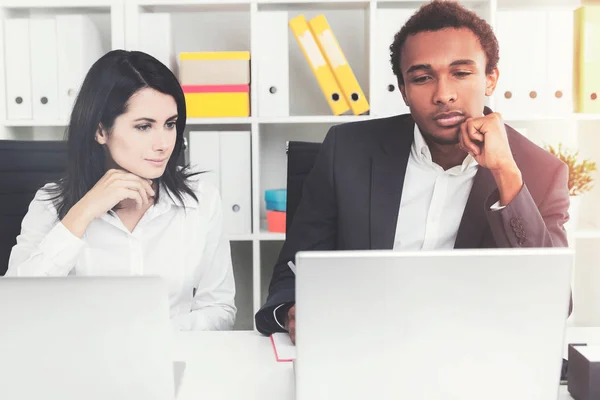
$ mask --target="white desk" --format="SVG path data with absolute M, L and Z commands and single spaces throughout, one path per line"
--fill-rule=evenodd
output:
M 232 332 L 198 332 L 177 334 L 174 355 L 175 361 L 185 361 L 187 365 L 177 400 L 199 400 L 203 399 L 220 400 L 290 400 L 295 399 L 292 363 L 279 363 L 275 361 L 270 341 L 267 337 L 262 336 L 255 332 Z M 567 343 L 579 342 L 593 344 L 600 344 L 600 328 L 569 328 L 567 335 Z M 565 386 L 561 386 L 559 400 L 572 400 Z
M 269 338 L 254 332 L 230 332 L 213 332 L 181 333 L 176 336 L 175 361 L 186 361 L 186 368 L 177 400 L 200 400 L 204 399 L 219 400 L 294 400 L 294 381 L 292 363 L 276 363 Z

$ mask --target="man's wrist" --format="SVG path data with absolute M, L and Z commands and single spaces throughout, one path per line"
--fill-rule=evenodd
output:
M 501 206 L 506 206 L 516 197 L 521 190 L 523 183 L 522 174 L 515 162 L 506 167 L 490 171 L 491 172 L 498 188 Z

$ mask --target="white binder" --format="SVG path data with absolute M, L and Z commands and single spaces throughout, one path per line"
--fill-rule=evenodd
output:
M 548 92 L 546 98 L 546 114 L 550 116 L 564 116 L 574 112 L 573 95 L 573 70 L 574 48 L 574 19 L 572 11 L 568 10 L 551 10 L 547 12 L 547 53 L 548 57 L 546 65 L 548 69 L 547 84 Z
M 32 90 L 33 120 L 56 120 L 59 118 L 58 95 L 58 65 L 57 56 L 58 52 L 57 43 L 57 39 L 56 22 L 55 18 L 31 18 L 30 23 L 31 79 Z
M 139 18 L 139 42 L 138 50 L 153 56 L 166 66 L 170 68 L 173 73 L 178 76 L 177 60 L 173 48 L 173 43 L 171 21 L 171 15 L 168 13 L 140 13 Z
M 250 132 L 245 131 L 231 131 L 229 132 L 221 132 L 220 141 L 220 165 L 221 193 L 223 204 L 223 215 L 224 231 L 229 234 L 250 234 L 252 231 L 251 206 L 251 139 Z
M 374 54 L 374 65 L 371 74 L 371 113 L 375 116 L 391 116 L 410 112 L 409 107 L 405 104 L 398 86 L 397 78 L 394 74 L 390 62 L 390 54 L 389 47 L 393 42 L 394 36 L 402 27 L 414 12 L 416 10 L 410 9 L 378 9 L 376 19 L 376 30 Z
M 498 65 L 499 71 L 499 77 L 494 95 L 495 99 L 495 111 L 502 113 L 504 118 L 508 118 L 511 113 L 514 114 L 516 98 L 515 97 L 515 74 L 519 73 L 516 65 L 510 63 L 519 56 L 518 49 L 510 44 L 512 33 L 511 13 L 500 9 L 497 14 L 497 24 L 495 33 L 499 44 L 499 61 Z
M 6 118 L 9 120 L 26 120 L 32 118 L 31 76 L 30 61 L 30 42 L 29 19 L 23 18 L 5 19 L 4 33 L 6 40 L 4 41 L 5 49 L 5 54 L 6 100 Z
M 189 164 L 196 170 L 203 172 L 201 178 L 209 181 L 220 190 L 220 134 L 216 131 L 191 131 L 189 134 L 189 142 L 188 146 L 189 156 Z
M 58 87 L 59 109 L 59 119 L 65 121 L 69 119 L 75 100 L 85 77 L 91 67 L 105 52 L 103 48 L 99 32 L 91 19 L 83 15 L 56 15 L 56 22 L 58 53 Z
M 497 17 L 498 21 L 497 36 L 500 48 L 500 58 L 499 67 L 500 77 L 496 91 L 496 111 L 501 112 L 505 119 L 524 119 L 547 115 L 545 107 L 549 90 L 546 85 L 547 79 L 547 62 L 546 15 L 544 11 L 534 10 L 500 10 Z
M 288 24 L 289 20 L 288 11 L 259 11 L 256 16 L 257 28 L 256 34 L 259 45 L 257 57 L 258 65 L 258 112 L 260 116 L 269 117 L 289 116 L 289 62 L 288 35 L 289 29 Z

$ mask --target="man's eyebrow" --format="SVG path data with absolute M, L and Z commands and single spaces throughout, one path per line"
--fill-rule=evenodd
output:
M 432 69 L 430 64 L 418 64 L 412 66 L 407 70 L 407 74 L 417 71 L 429 71 Z
M 457 60 L 451 63 L 450 66 L 468 65 L 472 66 L 476 65 L 475 61 L 468 59 L 460 59 L 462 60 Z

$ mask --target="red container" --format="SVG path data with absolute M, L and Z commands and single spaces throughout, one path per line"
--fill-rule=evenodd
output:
M 271 232 L 286 233 L 286 213 L 278 211 L 267 211 L 267 217 L 268 231 Z

